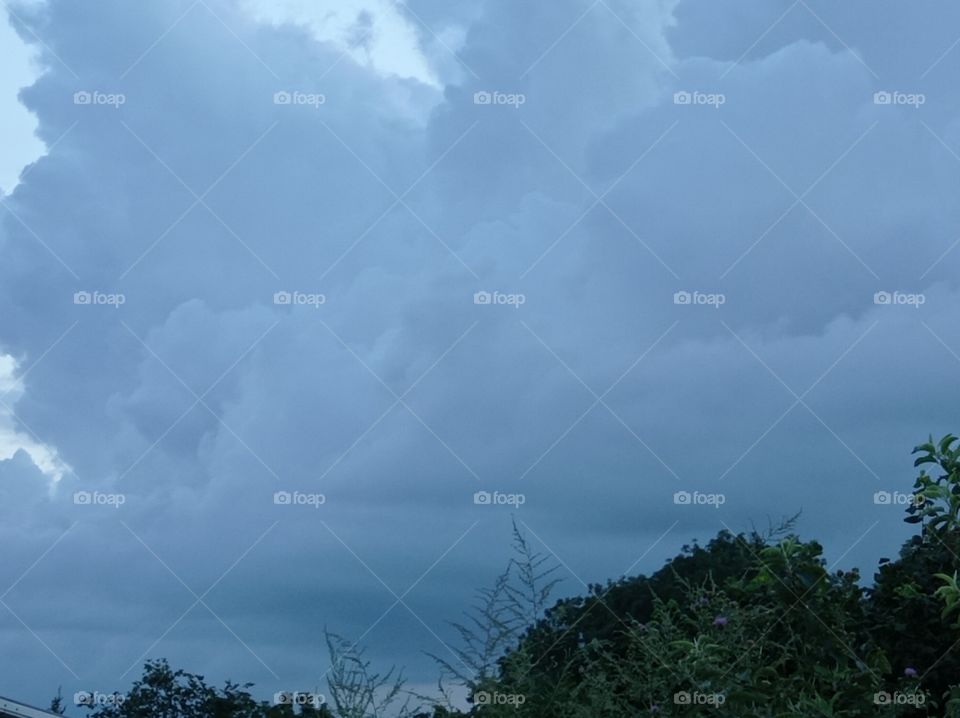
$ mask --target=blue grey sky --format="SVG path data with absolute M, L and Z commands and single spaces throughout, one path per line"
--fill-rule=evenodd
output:
M 260 696 L 315 686 L 327 669 L 323 627 L 363 641 L 377 663 L 404 665 L 413 684 L 432 686 L 437 672 L 425 652 L 445 654 L 473 589 L 489 584 L 508 558 L 511 517 L 561 566 L 563 595 L 621 574 L 653 571 L 685 543 L 803 511 L 799 532 L 823 541 L 831 564 L 860 567 L 865 577 L 909 535 L 898 502 L 915 477 L 909 450 L 928 435 L 958 430 L 960 141 L 960 6 L 944 0 L 923 3 L 805 0 L 330 1 L 264 0 L 2 0 L 0 107 L 4 145 L 0 167 L 0 628 L 5 648 L 0 693 L 43 704 L 57 690 L 124 691 L 147 658 L 163 657 L 214 680 L 254 681 Z

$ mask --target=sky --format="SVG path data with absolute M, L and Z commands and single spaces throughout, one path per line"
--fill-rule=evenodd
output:
M 44 153 L 44 145 L 35 134 L 37 120 L 17 98 L 20 89 L 32 83 L 40 72 L 33 59 L 34 53 L 30 45 L 22 41 L 8 21 L 8 17 L 5 11 L 0 17 L 0 44 L 4 51 L 4 62 L 0 70 L 0 101 L 2 109 L 0 116 L 0 133 L 4 138 L 4 151 L 0 161 L 0 191 L 9 194 L 16 184 L 21 170 Z
M 802 510 L 798 532 L 823 543 L 829 565 L 872 572 L 910 533 L 900 504 L 913 485 L 912 446 L 958 429 L 960 182 L 960 6 L 943 0 L 917 5 L 859 0 L 557 0 L 548 4 L 491 0 L 306 2 L 258 0 L 43 1 L 0 3 L 15 33 L 1 29 L 0 107 L 4 145 L 0 167 L 0 628 L 5 648 L 0 694 L 44 705 L 56 691 L 124 691 L 148 658 L 161 658 L 213 680 L 253 681 L 257 696 L 316 687 L 329 667 L 322 638 L 325 627 L 363 644 L 378 666 L 403 665 L 412 685 L 431 686 L 438 673 L 427 653 L 450 655 L 453 622 L 508 561 L 512 520 L 560 567 L 560 595 L 576 595 L 590 583 L 656 569 L 693 539 L 761 527 Z

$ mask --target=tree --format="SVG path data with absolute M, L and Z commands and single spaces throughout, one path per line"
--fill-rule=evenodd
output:
M 951 687 L 960 683 L 960 657 L 955 649 L 960 633 L 951 626 L 940 598 L 944 581 L 937 576 L 954 576 L 960 567 L 960 527 L 957 522 L 960 511 L 960 447 L 953 448 L 958 438 L 948 435 L 936 444 L 932 438 L 914 449 L 916 467 L 925 467 L 915 481 L 913 498 L 907 508 L 906 522 L 920 525 L 921 533 L 903 544 L 897 561 L 882 560 L 869 595 L 868 612 L 869 628 L 890 659 L 892 674 L 901 676 L 904 671 L 918 671 L 936 706 L 951 695 Z M 940 470 L 939 476 L 930 477 L 926 467 Z
M 165 660 L 147 661 L 142 675 L 126 695 L 118 694 L 99 702 L 91 718 L 288 718 L 296 715 L 294 705 L 273 705 L 255 700 L 248 691 L 252 684 L 239 684 L 228 681 L 221 690 L 208 686 L 203 676 L 180 670 L 174 671 Z M 320 718 L 332 718 L 324 705 L 318 708 L 308 705 L 299 708 L 299 715 Z

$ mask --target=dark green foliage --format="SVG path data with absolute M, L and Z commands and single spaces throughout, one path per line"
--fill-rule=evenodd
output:
M 576 661 L 580 647 L 595 641 L 603 642 L 614 655 L 623 655 L 629 643 L 629 635 L 623 632 L 623 621 L 647 622 L 652 615 L 657 598 L 666 601 L 683 599 L 688 583 L 698 584 L 710 577 L 721 585 L 729 579 L 748 575 L 753 569 L 753 555 L 764 547 L 764 538 L 757 534 L 738 538 L 724 530 L 704 547 L 697 544 L 683 547 L 682 553 L 649 577 L 637 576 L 608 582 L 606 586 L 590 585 L 588 596 L 563 599 L 547 611 L 545 617 L 529 630 L 523 639 L 524 647 L 539 658 L 537 662 L 541 670 L 550 671 Z M 570 665 L 576 672 L 582 667 Z
M 943 613 L 944 603 L 936 594 L 943 584 L 936 574 L 953 575 L 960 567 L 960 532 L 957 521 L 960 504 L 960 448 L 952 449 L 957 437 L 949 435 L 935 445 L 932 439 L 914 449 L 916 466 L 925 466 L 914 485 L 915 498 L 908 508 L 906 522 L 923 524 L 921 534 L 913 537 L 902 547 L 898 561 L 883 561 L 875 577 L 874 587 L 869 590 L 868 612 L 870 632 L 890 658 L 894 674 L 902 674 L 907 668 L 915 668 L 923 677 L 923 684 L 937 700 L 949 692 L 950 686 L 960 684 L 960 653 L 954 645 L 960 638 L 960 632 L 952 628 Z M 930 477 L 926 468 L 942 470 L 937 477 Z
M 484 692 L 523 696 L 523 706 L 491 706 L 475 709 L 478 716 L 569 716 L 704 715 L 753 717 L 830 715 L 835 716 L 891 715 L 873 702 L 876 692 L 914 689 L 884 678 L 890 672 L 886 660 L 863 631 L 863 599 L 854 573 L 827 573 L 818 543 L 802 543 L 793 536 L 768 546 L 758 536 L 721 534 L 706 550 L 737 557 L 743 562 L 717 581 L 710 570 L 702 573 L 692 568 L 690 579 L 676 572 L 668 584 L 670 596 L 655 596 L 644 621 L 626 614 L 619 616 L 604 607 L 610 638 L 578 636 L 577 643 L 548 663 L 535 657 L 528 640 L 504 659 L 499 680 L 483 687 Z
M 950 436 L 917 447 L 917 466 L 936 466 L 943 473 L 919 475 L 906 521 L 921 524 L 921 534 L 906 543 L 897 562 L 883 562 L 872 590 L 860 588 L 858 572 L 827 572 L 819 543 L 798 538 L 722 533 L 703 547 L 695 545 L 650 577 L 623 578 L 603 586 L 591 586 L 587 596 L 559 601 L 499 660 L 500 674 L 476 687 L 482 698 L 469 714 L 480 716 L 635 716 L 642 715 L 793 716 L 960 715 L 960 661 L 956 645 L 960 639 L 960 448 Z M 489 701 L 486 695 L 521 696 L 523 702 Z
M 147 662 L 143 675 L 128 693 L 113 704 L 100 706 L 91 714 L 93 718 L 291 718 L 296 714 L 291 706 L 273 706 L 265 702 L 256 701 L 247 690 L 252 684 L 243 685 L 227 682 L 221 690 L 208 686 L 202 676 L 188 673 L 182 670 L 173 671 L 165 660 Z M 317 709 L 307 706 L 298 714 L 308 718 L 331 718 L 331 713 L 324 705 Z

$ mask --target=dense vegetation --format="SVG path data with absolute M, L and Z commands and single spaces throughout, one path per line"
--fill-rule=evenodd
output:
M 710 715 L 749 718 L 792 716 L 960 716 L 960 657 L 954 649 L 960 638 L 960 446 L 954 436 L 916 447 L 916 465 L 922 467 L 905 519 L 919 530 L 902 548 L 898 560 L 882 560 L 871 587 L 862 587 L 857 572 L 828 572 L 819 543 L 797 538 L 793 519 L 765 533 L 721 533 L 705 545 L 693 544 L 656 573 L 589 587 L 588 595 L 547 604 L 556 577 L 545 556 L 533 550 L 520 530 L 513 533 L 516 556 L 492 588 L 479 591 L 477 603 L 455 627 L 460 640 L 456 661 L 437 658 L 441 673 L 438 696 L 410 696 L 397 673 L 376 674 L 359 649 L 338 636 L 327 635 L 332 664 L 325 704 L 277 705 L 254 701 L 246 684 L 209 688 L 202 677 L 171 669 L 165 662 L 152 662 L 127 696 L 95 709 L 92 718 L 256 718 L 301 715 L 327 718 L 495 716 L 562 718 Z M 458 683 L 468 691 L 471 707 L 466 713 L 454 707 L 449 689 Z

